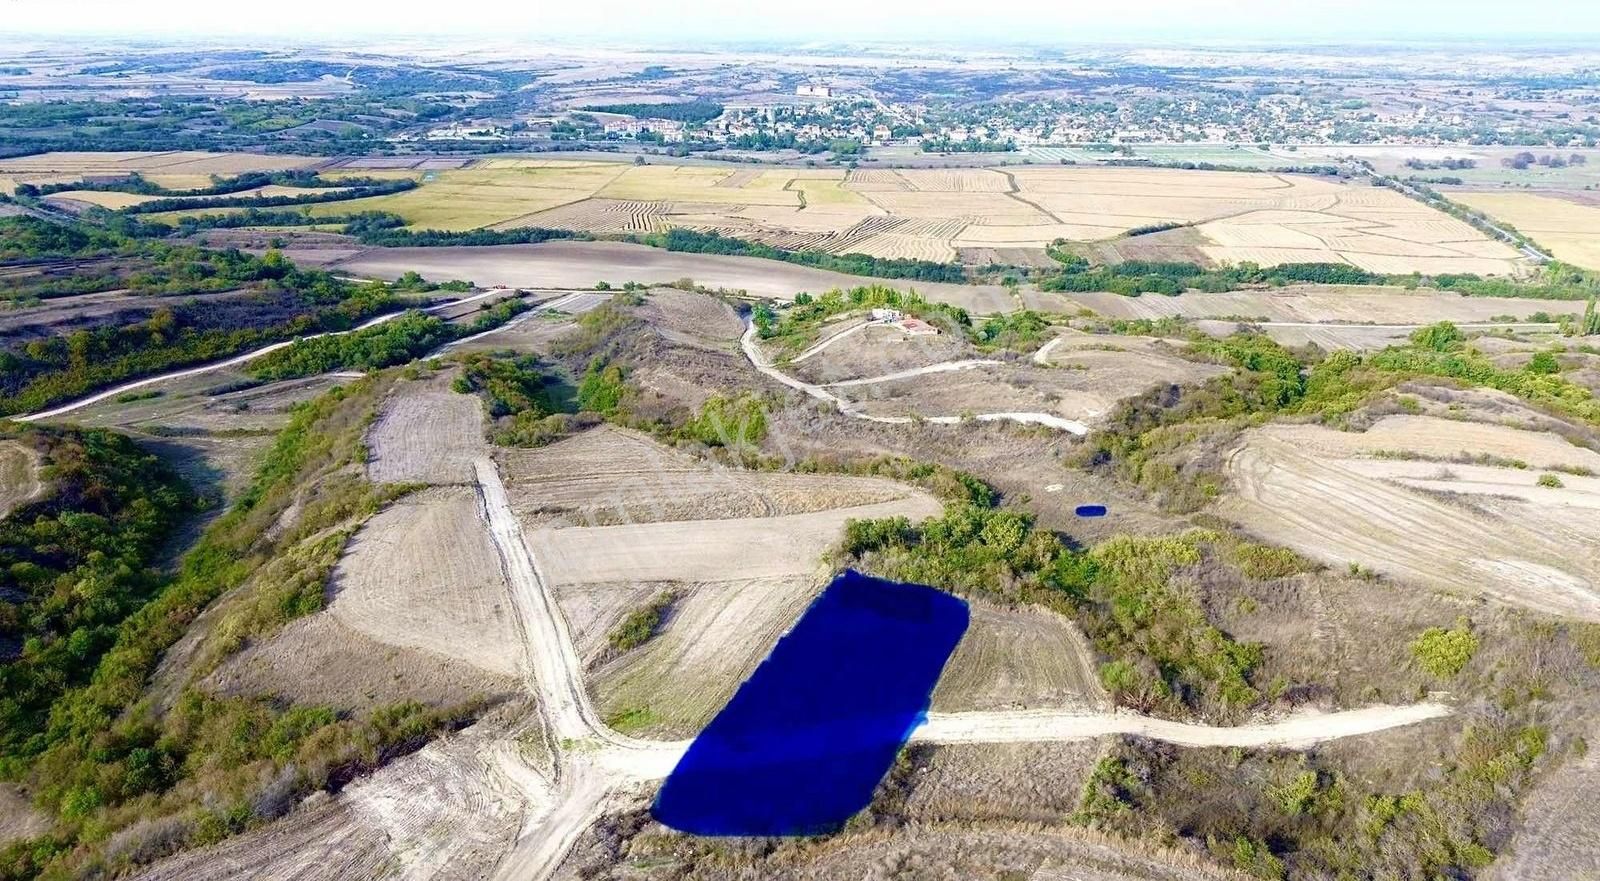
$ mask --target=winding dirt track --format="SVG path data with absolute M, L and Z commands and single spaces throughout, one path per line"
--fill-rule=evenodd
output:
M 624 793 L 669 775 L 689 743 L 645 741 L 619 735 L 604 725 L 591 705 L 582 677 L 582 666 L 563 616 L 511 506 L 494 462 L 486 458 L 475 462 L 484 516 L 504 566 L 521 631 L 527 642 L 525 670 L 554 744 L 553 768 L 549 776 L 529 766 L 526 757 L 514 749 L 501 749 L 496 756 L 502 775 L 525 792 L 530 803 L 514 845 L 498 866 L 494 878 L 524 880 L 550 878 L 580 834 Z M 1451 713 L 1451 708 L 1436 703 L 1404 707 L 1379 706 L 1337 713 L 1296 715 L 1275 723 L 1220 728 L 1185 724 L 1122 712 L 1087 714 L 1056 711 L 1007 711 L 932 715 L 913 733 L 913 740 L 962 743 L 1084 739 L 1124 732 L 1195 746 L 1300 746 L 1412 724 Z
M 830 392 L 826 388 L 799 380 L 780 371 L 758 350 L 756 326 L 750 323 L 741 339 L 741 346 L 747 358 L 758 371 L 783 384 L 837 407 L 841 413 L 854 418 L 888 424 L 911 424 L 917 422 L 941 424 L 961 424 L 965 419 L 960 416 L 929 416 L 917 418 L 906 416 L 883 416 L 866 413 L 853 403 Z M 1046 426 L 1081 436 L 1088 434 L 1088 425 L 1048 413 L 1030 412 L 979 413 L 971 418 L 980 421 L 1008 421 Z M 937 364 L 901 372 L 892 376 L 835 384 L 848 385 L 908 378 L 980 365 L 964 361 L 963 367 L 953 367 L 949 364 Z
M 381 315 L 348 330 L 326 332 L 273 343 L 240 355 L 218 361 L 127 382 L 45 411 L 11 417 L 17 421 L 32 422 L 51 419 L 132 390 L 172 380 L 211 372 L 245 364 L 257 358 L 292 345 L 297 341 L 352 333 L 379 325 L 405 314 L 404 310 Z M 473 296 L 452 300 L 426 308 L 426 313 L 455 307 L 492 296 L 505 294 L 504 290 L 491 290 Z

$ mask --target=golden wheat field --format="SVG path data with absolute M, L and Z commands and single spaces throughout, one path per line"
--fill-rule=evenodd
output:
M 316 204 L 310 210 L 320 217 L 383 209 L 403 216 L 411 228 L 453 230 L 541 226 L 607 234 L 645 233 L 676 227 L 736 236 L 783 248 L 945 261 L 958 259 L 962 249 L 1041 248 L 1058 239 L 1086 242 L 1113 240 L 1137 228 L 1188 224 L 1197 253 L 1217 263 L 1343 262 L 1380 272 L 1511 274 L 1521 265 L 1517 252 L 1457 220 L 1384 188 L 1302 175 L 1139 168 L 1014 167 L 891 170 L 756 168 L 714 165 L 629 164 L 604 161 L 501 157 L 484 159 L 458 169 L 398 172 L 419 179 L 421 187 L 398 194 Z M 233 154 L 57 154 L 0 162 L 0 174 L 33 175 L 137 170 L 165 177 L 244 170 L 312 160 Z
M 1575 203 L 1555 196 L 1516 192 L 1476 192 L 1472 193 L 1452 193 L 1451 198 L 1511 225 L 1551 251 L 1556 258 L 1588 269 L 1600 269 L 1600 207 Z
M 1376 271 L 1512 273 L 1519 255 L 1461 222 L 1387 190 L 1310 176 L 1128 168 L 909 169 L 905 170 L 753 169 L 716 166 L 630 165 L 587 161 L 498 158 L 439 174 L 415 191 L 351 203 L 330 203 L 317 209 L 331 214 L 366 208 L 396 211 L 417 228 L 549 226 L 604 234 L 639 233 L 681 227 L 747 238 L 784 248 L 941 260 L 956 259 L 959 248 L 1040 248 L 1055 240 L 1098 241 L 1120 237 L 1133 228 L 1162 224 L 1191 224 L 1200 232 L 1200 251 L 1215 262 L 1346 262 Z

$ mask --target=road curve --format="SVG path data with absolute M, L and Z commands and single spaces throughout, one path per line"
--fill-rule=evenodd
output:
M 136 389 L 172 380 L 216 371 L 240 365 L 303 340 L 342 335 L 370 328 L 394 319 L 410 310 L 400 310 L 378 316 L 348 330 L 319 333 L 269 344 L 246 353 L 221 360 L 123 383 L 47 410 L 29 414 L 9 417 L 17 421 L 30 422 L 51 419 Z M 504 290 L 491 290 L 472 296 L 453 300 L 427 307 L 421 311 L 430 312 L 461 305 L 499 294 L 505 294 Z
M 782 384 L 833 405 L 842 413 L 853 418 L 888 424 L 910 424 L 921 422 L 940 424 L 959 424 L 967 420 L 964 416 L 929 416 L 925 417 L 883 416 L 867 413 L 852 402 L 833 394 L 823 387 L 803 381 L 785 374 L 770 363 L 760 351 L 757 342 L 757 328 L 750 323 L 741 339 L 741 347 L 748 360 L 758 371 Z M 1048 413 L 1022 412 L 978 413 L 971 418 L 977 421 L 1009 421 L 1046 426 L 1081 436 L 1087 434 L 1090 428 L 1084 423 Z M 896 379 L 902 379 L 955 369 L 946 364 L 939 364 L 907 371 L 892 376 Z M 852 381 L 844 384 L 856 384 L 863 381 Z M 880 377 L 869 381 L 885 381 Z

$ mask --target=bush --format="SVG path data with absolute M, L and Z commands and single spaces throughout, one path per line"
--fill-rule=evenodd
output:
M 1433 627 L 1426 630 L 1409 646 L 1413 657 L 1424 670 L 1439 679 L 1450 679 L 1459 674 L 1471 660 L 1479 646 L 1479 640 L 1464 619 L 1453 629 Z
M 1459 346 L 1466 336 L 1451 322 L 1443 321 L 1418 329 L 1410 335 L 1411 341 L 1419 346 L 1439 352 L 1451 351 Z
M 659 594 L 645 606 L 632 612 L 609 633 L 608 642 L 612 649 L 619 652 L 631 650 L 644 644 L 656 635 L 664 618 L 678 598 L 676 591 L 668 590 Z
M 605 360 L 598 357 L 591 360 L 583 378 L 578 387 L 577 400 L 582 410 L 606 416 L 616 415 L 622 406 L 627 390 L 623 368 L 616 364 L 607 364 Z
M 1560 372 L 1559 362 L 1551 352 L 1539 352 L 1533 355 L 1526 367 L 1527 371 L 1534 374 L 1547 375 L 1555 374 Z
M 766 415 L 762 400 L 749 394 L 730 399 L 721 395 L 713 395 L 702 404 L 697 414 L 678 431 L 679 436 L 711 446 L 738 448 L 756 446 L 767 435 Z
M 1550 488 L 1560 488 L 1564 486 L 1563 482 L 1560 477 L 1554 474 L 1547 473 L 1541 475 L 1536 482 L 1538 486 Z

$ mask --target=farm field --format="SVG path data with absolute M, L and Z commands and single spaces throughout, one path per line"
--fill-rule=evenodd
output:
M 1550 433 L 1494 426 L 1467 426 L 1433 417 L 1393 421 L 1391 416 L 1374 426 L 1375 437 L 1305 425 L 1275 425 L 1252 430 L 1228 457 L 1225 471 L 1234 489 L 1213 509 L 1252 533 L 1333 566 L 1350 565 L 1465 596 L 1484 596 L 1517 606 L 1600 621 L 1600 534 L 1591 513 L 1600 507 L 1600 478 L 1562 474 L 1559 489 L 1537 485 L 1542 468 L 1561 467 L 1592 474 L 1600 464 L 1600 455 Z M 1481 453 L 1492 463 L 1521 459 L 1531 468 L 1474 463 Z
M 174 189 L 198 188 L 211 185 L 213 176 L 229 176 L 254 171 L 277 171 L 316 167 L 327 160 L 317 157 L 239 153 L 213 153 L 194 151 L 168 151 L 164 152 L 56 152 L 0 159 L 0 191 L 11 193 L 17 183 L 49 183 L 78 181 L 88 177 L 139 173 L 156 184 Z
M 1058 295 L 1077 305 L 1111 318 L 1158 318 L 1174 316 L 1202 319 L 1238 319 L 1283 322 L 1418 325 L 1443 320 L 1459 322 L 1485 322 L 1504 314 L 1523 321 L 1538 311 L 1553 315 L 1582 313 L 1582 302 L 1488 297 L 1464 297 L 1446 292 L 1393 288 L 1308 285 L 1276 290 L 1251 290 L 1222 293 L 1188 293 L 1172 297 L 1148 295 L 1133 298 L 1107 293 L 1073 293 Z
M 49 195 L 44 201 L 69 209 L 90 205 L 115 210 L 158 200 L 166 197 L 107 191 L 83 190 L 69 190 Z M 188 197 L 202 201 L 213 201 L 232 198 L 279 197 L 291 197 L 309 195 L 317 195 L 340 192 L 343 188 L 335 187 L 314 188 L 277 185 L 269 185 L 224 195 Z M 173 218 L 196 212 L 165 212 L 151 216 Z
M 1551 252 L 1557 259 L 1589 269 L 1600 269 L 1600 200 L 1583 203 L 1554 194 L 1550 195 L 1525 192 L 1451 192 L 1449 197 L 1511 225 Z
M 413 227 L 455 230 L 541 226 L 607 234 L 637 234 L 677 227 L 740 237 L 783 248 L 943 261 L 955 260 L 963 250 L 976 253 L 1041 248 L 1057 239 L 1091 242 L 1112 240 L 1134 228 L 1165 224 L 1196 224 L 1200 254 L 1213 262 L 1343 262 L 1382 272 L 1467 272 L 1507 275 L 1519 269 L 1518 254 L 1467 225 L 1388 190 L 1310 176 L 1145 168 L 1016 166 L 1000 168 L 858 169 L 745 169 L 711 165 L 643 165 L 567 160 L 500 158 L 477 161 L 471 167 L 426 173 L 421 187 L 403 193 L 315 205 L 312 213 L 329 216 L 370 209 L 397 212 Z
M 1347 156 L 1370 162 L 1378 173 L 1398 176 L 1449 177 L 1462 179 L 1464 188 L 1501 187 L 1530 187 L 1536 189 L 1579 189 L 1600 183 L 1600 151 L 1592 148 L 1552 148 L 1455 144 L 1436 146 L 1405 144 L 1337 144 L 1331 145 L 1301 144 L 1292 152 L 1281 146 L 1271 147 L 1271 153 L 1283 164 L 1331 162 Z M 1521 169 L 1503 167 L 1502 160 L 1524 151 L 1539 155 L 1556 154 L 1565 157 L 1575 154 L 1586 157 L 1587 162 L 1556 168 L 1534 165 Z M 1465 169 L 1418 170 L 1404 165 L 1410 159 L 1437 162 L 1448 158 L 1473 160 L 1477 167 Z
M 715 469 L 632 432 L 600 427 L 542 449 L 500 453 L 512 506 L 525 523 L 532 551 L 546 571 L 572 629 L 577 649 L 595 668 L 594 689 L 603 715 L 634 713 L 649 731 L 672 735 L 690 734 L 709 718 L 826 581 L 817 563 L 848 518 L 905 515 L 915 519 L 937 513 L 939 504 L 921 492 L 885 481 L 864 478 L 750 473 Z M 606 635 L 631 611 L 667 589 L 678 595 L 662 633 L 638 649 L 615 658 L 607 649 Z M 749 548 L 767 549 L 753 557 Z

